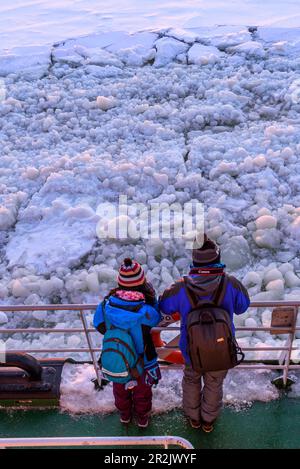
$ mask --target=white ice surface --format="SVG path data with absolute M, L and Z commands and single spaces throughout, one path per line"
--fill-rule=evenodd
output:
M 99 392 L 94 390 L 94 386 L 91 380 L 95 377 L 93 367 L 87 364 L 83 365 L 77 365 L 65 364 L 63 371 L 61 389 L 61 397 L 60 404 L 62 409 L 74 413 L 108 413 L 115 410 L 111 384 L 107 385 L 104 390 Z M 254 401 L 260 401 L 265 402 L 279 398 L 279 393 L 276 387 L 270 383 L 273 376 L 271 372 L 260 370 L 248 372 L 243 371 L 231 370 L 228 374 L 224 383 L 224 404 L 232 405 L 238 410 L 245 406 L 249 406 Z M 153 389 L 153 413 L 160 413 L 169 411 L 182 406 L 182 389 L 181 385 L 182 375 L 182 371 L 167 370 L 163 370 L 162 375 L 163 377 L 158 386 Z
M 286 27 L 300 27 L 300 19 L 298 3 L 292 0 L 267 0 L 263 2 L 256 0 L 247 1 L 243 0 L 212 1 L 208 2 L 193 0 L 188 0 L 184 2 L 177 0 L 129 0 L 104 2 L 104 0 L 64 0 L 63 2 L 56 0 L 50 2 L 46 0 L 15 0 L 11 3 L 7 0 L 2 0 L 0 6 L 0 49 L 10 49 L 21 44 L 25 46 L 50 44 L 57 41 L 94 32 L 123 30 L 132 31 L 157 28 L 177 28 L 186 27 L 212 26 L 216 24 L 245 25 L 272 25 Z

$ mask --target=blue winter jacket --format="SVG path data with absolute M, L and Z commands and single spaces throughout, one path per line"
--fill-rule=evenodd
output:
M 159 305 L 160 309 L 163 314 L 163 319 L 160 325 L 163 326 L 175 321 L 172 317 L 175 313 L 179 313 L 180 319 L 180 338 L 179 345 L 186 363 L 191 364 L 187 352 L 187 317 L 192 308 L 185 285 L 184 279 L 180 279 L 164 292 L 160 298 Z M 225 274 L 226 278 L 223 294 L 220 298 L 220 306 L 226 310 L 230 315 L 233 333 L 235 332 L 233 317 L 234 313 L 238 315 L 244 313 L 249 306 L 250 302 L 248 294 L 245 288 L 235 277 Z M 195 274 L 190 275 L 186 278 L 189 286 L 197 295 L 199 299 L 212 300 L 213 293 L 206 294 L 206 290 L 210 291 L 211 278 Z
M 155 327 L 162 319 L 161 315 L 156 308 L 147 304 L 143 301 L 127 301 L 111 295 L 108 299 L 104 300 L 104 304 L 105 318 L 103 314 L 103 302 L 100 303 L 97 308 L 95 313 L 93 323 L 95 328 L 99 330 L 99 326 L 105 322 L 106 328 L 108 328 L 108 323 L 119 328 L 128 330 L 134 342 L 137 353 L 141 355 L 144 354 L 144 363 L 147 367 L 153 364 L 157 361 L 157 357 L 150 334 L 150 328 Z M 124 307 L 142 305 L 142 307 L 136 312 L 129 311 L 113 306 L 109 304 L 110 300 L 115 305 L 119 305 Z

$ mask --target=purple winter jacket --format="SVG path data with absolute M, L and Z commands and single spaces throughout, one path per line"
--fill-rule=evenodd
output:
M 192 308 L 192 306 L 187 292 L 186 285 L 201 299 L 210 300 L 220 281 L 221 275 L 225 275 L 225 279 L 223 292 L 220 298 L 219 305 L 229 313 L 231 319 L 233 334 L 235 331 L 233 320 L 234 313 L 238 315 L 245 312 L 249 306 L 250 302 L 247 290 L 235 277 L 224 273 L 223 268 L 215 269 L 211 269 L 212 274 L 209 267 L 199 269 L 193 268 L 185 279 L 181 279 L 175 283 L 163 293 L 159 300 L 159 308 L 164 317 L 159 326 L 167 325 L 179 319 L 178 313 L 180 317 L 180 338 L 179 345 L 185 361 L 188 365 L 190 362 L 187 352 L 187 317 Z

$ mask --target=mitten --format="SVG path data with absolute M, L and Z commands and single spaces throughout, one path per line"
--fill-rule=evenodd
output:
M 161 374 L 159 366 L 156 362 L 155 364 L 150 365 L 149 367 L 145 367 L 145 383 L 150 386 L 155 385 L 157 385 L 159 381 L 161 378 Z

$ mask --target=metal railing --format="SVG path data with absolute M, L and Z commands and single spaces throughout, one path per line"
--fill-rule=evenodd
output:
M 185 449 L 194 449 L 193 445 L 187 440 L 181 437 L 173 436 L 150 436 L 148 437 L 63 437 L 41 438 L 8 438 L 0 439 L 0 449 L 16 447 L 22 448 L 25 447 L 67 447 L 90 446 L 132 446 L 163 446 L 166 450 L 170 445 L 174 446 L 178 446 Z
M 31 333 L 62 333 L 67 334 L 84 333 L 86 338 L 87 347 L 47 348 L 12 350 L 14 352 L 24 352 L 36 354 L 47 353 L 89 353 L 94 367 L 98 383 L 101 383 L 101 373 L 99 368 L 96 354 L 101 352 L 101 348 L 94 347 L 91 334 L 96 332 L 94 328 L 90 328 L 87 321 L 86 314 L 95 311 L 97 304 L 66 304 L 64 305 L 38 305 L 30 306 L 26 305 L 8 306 L 0 306 L 0 311 L 5 312 L 12 312 L 25 313 L 37 311 L 67 311 L 78 312 L 82 323 L 82 328 L 0 328 L 0 334 Z M 296 347 L 293 347 L 293 342 L 295 338 L 295 334 L 300 328 L 295 326 L 291 328 L 286 329 L 287 337 L 285 345 L 281 347 L 242 347 L 245 352 L 271 351 L 280 351 L 281 354 L 278 360 L 278 364 L 243 364 L 239 365 L 234 369 L 256 369 L 283 370 L 283 381 L 286 385 L 288 376 L 289 370 L 300 370 L 300 364 L 291 364 L 291 355 L 294 350 L 300 350 Z M 249 308 L 289 307 L 294 308 L 295 322 L 296 323 L 300 301 L 268 301 L 264 302 L 252 302 Z M 271 332 L 274 328 L 270 327 L 237 327 L 236 331 L 256 332 L 257 331 Z M 180 331 L 179 327 L 170 326 L 168 327 L 156 327 L 152 330 L 159 331 Z M 158 355 L 160 350 L 175 350 L 179 347 L 173 346 L 157 347 Z M 171 365 L 167 368 L 178 368 L 178 366 Z M 285 328 L 280 328 L 281 330 L 285 330 Z

